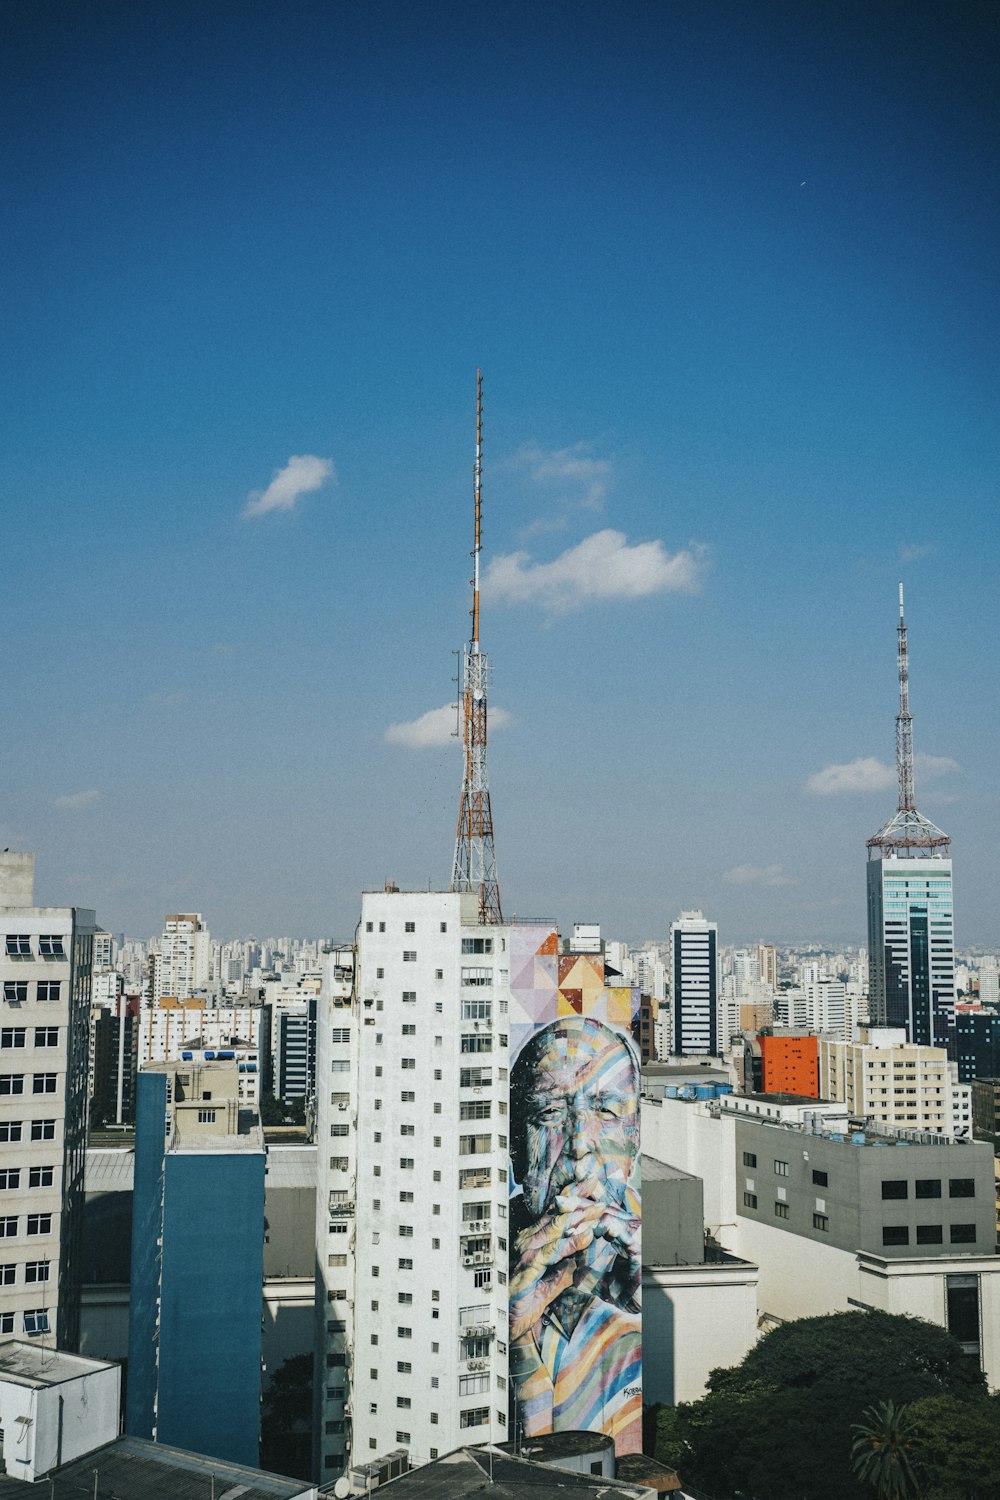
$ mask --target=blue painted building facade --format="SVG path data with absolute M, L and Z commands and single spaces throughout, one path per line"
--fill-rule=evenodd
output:
M 186 1098 L 176 1079 L 193 1077 L 189 1065 L 166 1064 L 138 1076 L 128 1387 L 126 1432 L 232 1462 L 256 1466 L 259 1459 L 265 1156 L 259 1125 L 218 1094 L 219 1075 L 206 1068 L 194 1071 L 195 1087 Z M 218 1128 L 228 1103 L 231 1134 Z

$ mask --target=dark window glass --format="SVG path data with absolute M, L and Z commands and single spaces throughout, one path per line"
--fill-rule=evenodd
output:
M 979 1297 L 978 1278 L 973 1276 L 950 1276 L 946 1278 L 947 1324 L 949 1332 L 961 1343 L 965 1352 L 978 1355 L 980 1335 L 979 1328 Z
M 906 1180 L 883 1180 L 881 1196 L 883 1200 L 906 1199 L 908 1195 L 908 1184 Z
M 951 1224 L 950 1229 L 950 1239 L 952 1243 L 973 1243 L 976 1239 L 976 1228 L 975 1223 L 969 1224 Z
M 941 1181 L 937 1179 L 917 1179 L 915 1186 L 915 1195 L 917 1199 L 941 1199 Z
M 745 1206 L 752 1208 L 757 1208 L 757 1194 L 749 1192 L 744 1192 L 743 1197 L 743 1202 Z
M 743 1154 L 743 1165 L 749 1167 L 756 1167 L 757 1163 L 757 1158 L 754 1153 L 745 1151 Z
M 970 1198 L 975 1196 L 975 1181 L 971 1178 L 951 1178 L 949 1182 L 949 1198 Z
M 815 1169 L 812 1172 L 812 1182 L 817 1185 L 825 1187 L 828 1186 L 828 1172 Z
M 907 1226 L 883 1226 L 882 1237 L 883 1246 L 909 1245 L 909 1231 Z
M 916 1244 L 941 1244 L 943 1240 L 943 1230 L 941 1225 L 918 1225 L 916 1231 Z

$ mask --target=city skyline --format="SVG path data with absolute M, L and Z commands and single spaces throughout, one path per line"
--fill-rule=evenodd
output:
M 606 8 L 588 4 L 480 16 L 444 5 L 418 18 L 402 7 L 175 5 L 155 20 L 116 2 L 55 16 L 14 0 L 0 20 L 8 63 L 4 181 L 11 223 L 4 368 L 11 396 L 3 454 L 8 569 L 20 580 L 3 603 L 8 682 L 33 693 L 7 748 L 0 845 L 37 851 L 41 903 L 87 902 L 107 929 L 154 934 L 166 912 L 201 911 L 216 931 L 353 932 L 363 888 L 447 884 L 462 760 L 451 727 L 453 652 L 467 637 L 475 368 L 485 376 L 483 643 L 492 660 L 490 773 L 503 910 L 662 938 L 681 909 L 701 908 L 726 941 L 865 942 L 865 839 L 892 808 L 895 584 L 906 581 L 919 804 L 954 840 L 957 950 L 998 942 L 992 866 L 1000 826 L 989 727 L 998 671 L 981 615 L 997 563 L 996 474 L 996 18 L 980 5 L 898 7 L 854 4 L 811 16 L 783 4 Z

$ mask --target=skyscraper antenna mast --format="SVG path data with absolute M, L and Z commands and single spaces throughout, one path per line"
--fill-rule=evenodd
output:
M 896 719 L 896 756 L 899 791 L 897 811 L 867 843 L 870 859 L 898 857 L 903 858 L 927 857 L 948 858 L 951 839 L 946 834 L 918 811 L 915 804 L 915 790 L 912 719 L 909 709 L 909 683 L 907 629 L 905 622 L 903 584 L 899 582 L 898 653 L 899 709 Z
M 451 885 L 453 891 L 476 891 L 479 899 L 479 920 L 492 925 L 503 922 L 496 865 L 487 759 L 489 659 L 480 649 L 480 568 L 482 517 L 482 372 L 477 370 L 476 433 L 474 469 L 474 500 L 475 514 L 472 587 L 473 593 L 471 638 L 464 652 L 461 732 L 463 741 L 463 777 Z

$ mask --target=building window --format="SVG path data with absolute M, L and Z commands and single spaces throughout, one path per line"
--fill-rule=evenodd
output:
M 413 1266 L 412 1258 L 408 1257 L 401 1257 L 398 1261 L 398 1269 L 403 1270 L 412 1270 Z
M 400 1135 L 404 1137 L 413 1136 L 415 1135 L 415 1126 L 412 1124 L 402 1124 L 400 1127 Z
M 416 1025 L 411 1023 L 404 1023 L 401 1028 L 401 1034 L 404 1036 L 416 1036 Z
M 469 1101 L 460 1101 L 460 1120 L 490 1119 L 491 1115 L 491 1104 L 489 1100 L 478 1099 Z
M 916 1230 L 916 1244 L 941 1244 L 943 1240 L 943 1227 L 939 1225 L 917 1225 Z
M 331 1073 L 348 1073 L 350 1070 L 350 1059 L 334 1059 L 331 1063 Z
M 48 1187 L 52 1186 L 54 1170 L 52 1166 L 38 1166 L 29 1168 L 29 1188 Z
M 411 1058 L 403 1057 L 401 1060 L 401 1068 L 404 1070 L 415 1070 L 416 1063 L 415 1058 Z
M 0 1216 L 0 1238 L 5 1237 L 9 1238 L 17 1236 L 17 1230 L 18 1220 L 16 1216 Z
M 743 1205 L 750 1208 L 756 1209 L 758 1205 L 758 1201 L 756 1193 L 745 1191 L 743 1194 Z
M 6 952 L 8 957 L 22 958 L 31 957 L 31 950 L 30 935 L 24 934 L 6 934 Z
M 412 1339 L 412 1328 L 405 1326 L 397 1326 L 397 1338 L 404 1340 Z
M 27 1003 L 28 995 L 28 985 L 26 981 L 5 981 L 3 997 L 5 1003 L 18 1005 Z
M 917 1179 L 915 1185 L 915 1198 L 920 1199 L 940 1199 L 942 1195 L 941 1181 L 937 1179 Z
M 404 931 L 407 933 L 415 933 L 415 921 L 407 921 L 404 925 Z
M 400 1223 L 398 1231 L 400 1237 L 408 1238 L 412 1238 L 414 1234 L 413 1226 Z
M 415 991 L 402 991 L 402 999 L 403 1003 L 415 1003 L 417 996 Z
M 374 926 L 372 921 L 366 921 L 365 925 L 365 929 L 367 933 L 373 932 Z
M 21 1122 L 5 1121 L 0 1121 L 0 1143 L 19 1142 L 22 1137 L 22 1127 Z
M 489 1407 L 479 1407 L 461 1411 L 460 1416 L 460 1427 L 464 1429 L 488 1424 L 489 1418 Z
M 401 1157 L 399 1161 L 400 1168 L 403 1170 L 410 1170 L 414 1168 L 415 1158 Z
M 45 958 L 65 959 L 65 954 L 62 935 L 39 935 L 39 955 Z
M 35 1027 L 34 1034 L 34 1046 L 39 1047 L 57 1047 L 59 1040 L 59 1027 Z
M 48 1310 L 44 1309 L 25 1310 L 23 1317 L 24 1332 L 28 1335 L 46 1334 L 50 1332 Z
M 897 1225 L 885 1225 L 882 1231 L 882 1240 L 883 1246 L 901 1246 L 909 1244 L 909 1230 L 907 1226 Z
M 0 1264 L 0 1285 L 11 1285 L 15 1283 L 16 1271 L 16 1263 Z
M 46 1260 L 25 1262 L 25 1282 L 30 1283 L 41 1283 L 48 1282 L 50 1273 L 50 1262 Z
M 788 1176 L 788 1162 L 776 1159 L 774 1162 L 774 1171 L 776 1175 L 783 1176 Z
M 376 967 L 376 979 L 384 979 L 384 967 Z
M 789 1215 L 789 1207 L 787 1203 L 778 1201 L 774 1205 L 774 1212 L 775 1216 L 781 1219 L 788 1219 Z
M 401 1190 L 399 1194 L 399 1201 L 402 1203 L 412 1203 L 414 1200 L 414 1195 L 413 1191 L 407 1190 Z
M 19 1095 L 24 1093 L 24 1075 L 0 1074 L 0 1096 L 9 1095 Z
M 742 1157 L 744 1166 L 756 1168 L 757 1164 L 757 1158 L 755 1153 L 744 1151 Z
M 385 933 L 386 925 L 384 921 L 380 921 L 378 925 L 378 931 L 381 933 Z
M 38 981 L 36 987 L 36 998 L 38 1002 L 58 1002 L 60 998 L 61 981 L 55 980 Z
M 828 1232 L 829 1223 L 828 1216 L 821 1213 L 813 1213 L 812 1219 L 813 1227 L 818 1230 Z
M 883 1200 L 899 1200 L 908 1198 L 908 1184 L 906 1180 L 894 1179 L 896 1180 L 883 1180 L 881 1186 L 881 1195 Z
M 959 1341 L 965 1353 L 978 1357 L 980 1353 L 980 1327 L 979 1280 L 977 1276 L 955 1275 L 946 1277 L 947 1321 L 948 1331 Z
M 459 1155 L 487 1153 L 491 1150 L 491 1136 L 487 1134 L 478 1134 L 476 1135 L 461 1135 L 459 1139 Z
M 417 954 L 415 950 L 404 950 L 402 957 L 404 962 L 417 962 Z
M 403 1431 L 396 1431 L 396 1442 L 400 1444 L 408 1445 L 411 1440 L 409 1432 Z
M 19 1186 L 20 1173 L 19 1169 L 0 1169 L 0 1191 L 7 1190 L 16 1190 Z
M 346 1027 L 336 1027 L 332 1028 L 331 1039 L 334 1044 L 347 1043 L 350 1041 L 350 1028 Z
M 55 1136 L 55 1120 L 51 1119 L 32 1120 L 30 1133 L 32 1141 L 45 1140 L 53 1140 Z M 13 1139 L 21 1139 L 19 1134 Z
M 347 1137 L 350 1132 L 350 1126 L 346 1124 L 337 1123 L 330 1126 L 330 1135 L 334 1138 Z
M 33 1083 L 32 1090 L 33 1094 L 54 1094 L 57 1089 L 57 1075 L 53 1073 L 35 1073 L 33 1077 Z
M 217 1113 L 215 1109 L 199 1109 L 198 1114 L 198 1124 L 214 1124 L 216 1121 Z
M 976 1226 L 973 1222 L 964 1224 L 951 1224 L 950 1229 L 950 1241 L 954 1244 L 976 1242 Z
M 26 1044 L 26 1027 L 2 1027 L 0 1031 L 0 1048 L 7 1049 L 24 1048 Z
M 812 1174 L 812 1180 L 813 1184 L 825 1187 L 828 1186 L 828 1173 L 824 1171 L 813 1169 Z
M 950 1178 L 949 1183 L 949 1198 L 971 1198 L 975 1196 L 975 1182 L 973 1178 Z
M 410 1410 L 412 1406 L 412 1401 L 410 1397 L 406 1396 L 397 1396 L 396 1401 L 396 1405 L 398 1409 Z
M 473 1375 L 459 1375 L 459 1397 L 466 1397 L 482 1393 L 489 1389 L 489 1374 L 475 1374 Z

